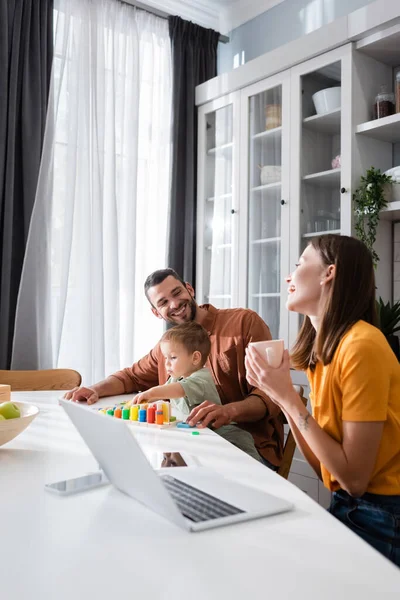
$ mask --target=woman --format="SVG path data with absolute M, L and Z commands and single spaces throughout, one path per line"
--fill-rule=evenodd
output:
M 376 328 L 375 281 L 371 254 L 362 242 L 346 236 L 326 235 L 313 239 L 303 253 L 295 270 L 286 280 L 289 284 L 287 306 L 289 310 L 304 314 L 305 318 L 290 358 L 293 368 L 307 370 L 311 391 L 312 416 L 302 403 L 291 383 L 289 353 L 285 351 L 281 366 L 275 370 L 251 347 L 247 348 L 246 361 L 247 378 L 250 384 L 262 389 L 284 411 L 302 453 L 324 483 L 333 492 L 330 512 L 400 567 L 400 366 L 381 331 Z

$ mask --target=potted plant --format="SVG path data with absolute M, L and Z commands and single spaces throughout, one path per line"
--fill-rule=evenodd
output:
M 390 302 L 384 303 L 381 297 L 380 297 L 376 304 L 380 329 L 386 338 L 397 358 L 400 360 L 400 348 L 399 339 L 395 334 L 400 331 L 400 301 L 397 302 L 391 305 Z
M 376 240 L 376 233 L 380 217 L 380 211 L 388 205 L 385 193 L 385 185 L 392 183 L 392 178 L 379 170 L 372 167 L 366 171 L 366 176 L 361 176 L 360 183 L 353 196 L 354 209 L 356 218 L 355 223 L 355 229 L 357 237 L 366 244 L 372 255 L 375 269 L 379 261 L 379 257 L 374 248 L 374 244 Z

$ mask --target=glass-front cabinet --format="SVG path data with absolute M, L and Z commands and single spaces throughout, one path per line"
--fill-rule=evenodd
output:
M 198 201 L 197 264 L 198 275 L 196 289 L 198 301 L 210 303 L 219 308 L 231 308 L 237 301 L 237 268 L 234 263 L 237 258 L 237 233 L 236 229 L 237 199 L 237 188 L 236 181 L 239 169 L 233 167 L 236 159 L 239 133 L 237 113 L 239 104 L 235 100 L 235 93 L 231 96 L 206 106 L 199 113 L 199 170 L 203 175 L 198 181 Z
M 292 268 L 311 239 L 319 235 L 332 233 L 351 235 L 351 170 L 352 160 L 351 127 L 351 103 L 343 99 L 350 98 L 351 76 L 351 47 L 347 46 L 317 57 L 291 69 L 291 155 L 290 159 L 291 185 L 290 264 Z M 289 316 L 289 346 L 294 343 L 302 318 L 292 312 Z
M 199 147 L 198 193 L 197 298 L 199 302 L 210 302 L 218 307 L 248 307 L 257 312 L 269 326 L 273 338 L 283 338 L 289 348 L 293 343 L 299 329 L 299 316 L 286 310 L 287 288 L 285 276 L 290 273 L 309 240 L 319 234 L 332 232 L 352 235 L 351 198 L 355 183 L 354 173 L 359 177 L 360 158 L 352 136 L 352 106 L 348 99 L 354 82 L 352 72 L 354 58 L 352 46 L 346 45 L 208 103 L 199 108 Z
M 287 338 L 287 320 L 281 318 L 284 301 L 282 294 L 282 279 L 286 274 L 289 267 L 288 246 L 283 242 L 288 234 L 289 220 L 288 202 L 289 186 L 289 129 L 290 115 L 289 108 L 290 96 L 289 89 L 290 83 L 288 75 L 260 82 L 244 90 L 241 97 L 242 127 L 241 159 L 242 165 L 240 190 L 243 201 L 241 211 L 244 217 L 240 220 L 239 253 L 242 263 L 239 278 L 239 304 L 250 308 L 257 312 L 269 326 L 273 338 Z

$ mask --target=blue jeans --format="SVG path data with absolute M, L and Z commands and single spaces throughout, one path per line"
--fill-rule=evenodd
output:
M 395 564 L 400 567 L 400 496 L 389 496 L 366 493 L 361 498 L 353 498 L 346 491 L 340 490 L 333 493 L 329 512 Z

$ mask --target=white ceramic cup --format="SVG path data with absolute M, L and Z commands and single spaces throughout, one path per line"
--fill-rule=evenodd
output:
M 283 356 L 284 348 L 284 340 L 269 340 L 267 341 L 253 342 L 248 344 L 257 350 L 262 358 L 266 358 L 269 365 L 274 368 L 278 368 L 281 364 Z

